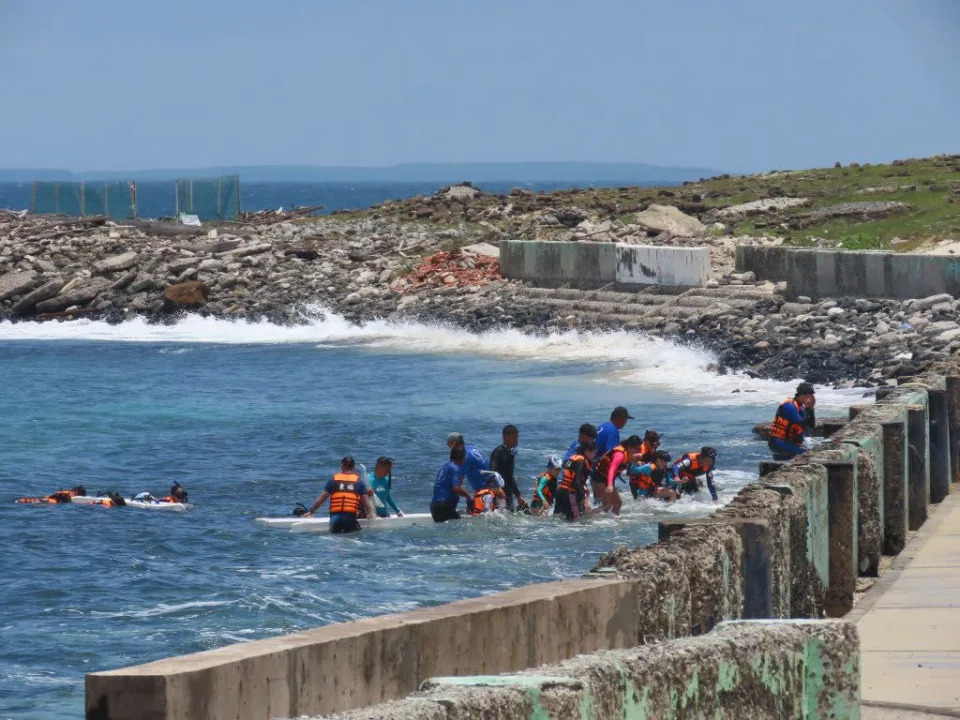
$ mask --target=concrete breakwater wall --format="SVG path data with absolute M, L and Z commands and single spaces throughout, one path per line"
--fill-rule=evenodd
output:
M 960 298 L 960 257 L 881 252 L 848 251 L 749 246 L 737 246 L 736 251 L 736 265 L 738 272 L 752 271 L 760 281 L 787 282 L 787 297 L 792 300 L 804 295 L 813 299 L 844 297 L 904 299 L 921 298 L 946 293 Z
M 773 651 L 779 642 L 798 654 L 806 639 L 784 640 L 793 625 L 736 625 L 711 633 L 723 621 L 839 617 L 852 607 L 857 576 L 877 573 L 880 556 L 902 550 L 907 531 L 923 523 L 930 503 L 941 501 L 958 475 L 960 460 L 960 378 L 903 378 L 899 387 L 880 388 L 877 404 L 851 407 L 849 422 L 836 429 L 823 445 L 787 464 L 763 463 L 759 481 L 744 488 L 728 506 L 699 521 L 661 523 L 659 542 L 639 549 L 620 548 L 603 557 L 589 578 L 533 586 L 438 607 L 358 621 L 87 676 L 87 718 L 155 719 L 282 717 L 339 712 L 406 697 L 431 678 L 516 672 L 602 650 L 640 648 L 612 655 L 604 653 L 548 669 L 564 682 L 528 680 L 524 690 L 513 677 L 473 683 L 484 687 L 447 695 L 451 681 L 439 683 L 440 703 L 420 695 L 408 701 L 449 709 L 420 717 L 468 717 L 479 695 L 505 710 L 499 717 L 537 717 L 516 699 L 565 692 L 586 710 L 572 717 L 603 717 L 591 677 L 620 675 L 635 686 L 662 664 L 697 657 L 697 669 L 732 660 L 723 649 L 743 632 L 742 664 L 787 662 Z M 806 630 L 807 637 L 821 637 L 817 658 L 805 650 L 802 658 L 814 672 L 828 656 L 842 678 L 824 691 L 839 703 L 858 692 L 855 639 L 850 630 Z M 768 684 L 781 689 L 762 701 L 790 707 L 800 691 L 785 665 Z M 737 717 L 744 697 L 732 684 L 729 695 L 702 696 Z M 636 703 L 649 702 L 651 710 L 664 700 L 652 689 L 639 688 Z M 699 691 L 673 684 L 667 687 L 693 702 Z M 651 641 L 701 636 L 699 640 L 642 647 Z M 704 683 L 720 681 L 703 673 Z
M 710 257 L 708 248 L 690 248 L 630 245 L 613 243 L 516 241 L 501 241 L 500 246 L 500 266 L 503 277 L 510 279 L 521 279 L 548 286 L 568 285 L 575 288 L 593 289 L 613 284 L 617 289 L 629 289 L 652 285 L 683 287 L 705 285 L 710 268 Z

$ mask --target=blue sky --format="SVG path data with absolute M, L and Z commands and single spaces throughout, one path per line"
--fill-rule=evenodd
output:
M 745 171 L 883 160 L 960 151 L 960 0 L 809 0 L 787 3 L 764 0 L 616 0 L 589 2 L 522 0 L 316 0 L 204 2 L 136 0 L 0 0 L 0 167 L 54 167 L 82 170 L 253 164 L 384 165 L 406 162 L 573 160 L 693 166 Z

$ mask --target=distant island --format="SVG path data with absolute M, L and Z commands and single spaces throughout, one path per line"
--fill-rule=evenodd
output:
M 704 168 L 658 166 L 640 163 L 556 162 L 462 163 L 412 163 L 381 167 L 309 166 L 303 165 L 245 166 L 73 172 L 61 169 L 0 169 L 0 182 L 132 180 L 154 181 L 227 175 L 238 175 L 246 182 L 491 182 L 513 181 L 522 182 L 586 182 L 635 184 L 676 183 L 718 175 L 718 171 Z

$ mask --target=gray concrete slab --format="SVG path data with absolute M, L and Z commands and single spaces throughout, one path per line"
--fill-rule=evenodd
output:
M 960 492 L 954 484 L 951 493 L 905 548 L 891 571 L 874 586 L 847 619 L 856 622 L 861 640 L 862 700 L 866 703 L 893 703 L 897 708 L 872 708 L 865 718 L 914 717 L 917 712 L 947 712 L 948 716 L 960 716 Z M 889 714 L 898 712 L 915 714 Z

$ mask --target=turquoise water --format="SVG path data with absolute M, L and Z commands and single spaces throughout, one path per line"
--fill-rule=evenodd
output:
M 93 323 L 0 325 L 0 371 L 4 380 L 0 445 L 0 561 L 0 718 L 67 718 L 82 715 L 83 674 L 375 614 L 403 610 L 581 574 L 616 544 L 645 544 L 655 539 L 657 519 L 710 512 L 703 498 L 670 506 L 629 501 L 624 515 L 578 526 L 526 517 L 501 517 L 352 536 L 296 535 L 255 525 L 256 515 L 286 515 L 296 501 L 309 503 L 346 453 L 369 465 L 380 453 L 396 457 L 395 497 L 406 512 L 426 511 L 435 471 L 446 458 L 445 434 L 456 429 L 488 453 L 498 443 L 500 426 L 511 421 L 521 428 L 518 476 L 526 492 L 548 453 L 562 453 L 583 421 L 601 422 L 615 404 L 626 404 L 637 417 L 625 430 L 659 429 L 672 452 L 691 450 L 708 441 L 719 449 L 723 501 L 749 480 L 766 447 L 751 437 L 750 427 L 768 416 L 790 386 L 706 373 L 709 355 L 626 334 L 529 339 L 509 331 L 480 337 L 433 326 L 375 324 L 359 330 L 334 317 L 299 329 L 192 319 L 171 328 Z M 38 495 L 82 482 L 89 490 L 165 493 L 174 479 L 185 485 L 196 508 L 183 514 L 73 506 L 24 506 L 11 503 L 17 495 Z M 822 406 L 849 399 L 838 393 L 820 399 Z

